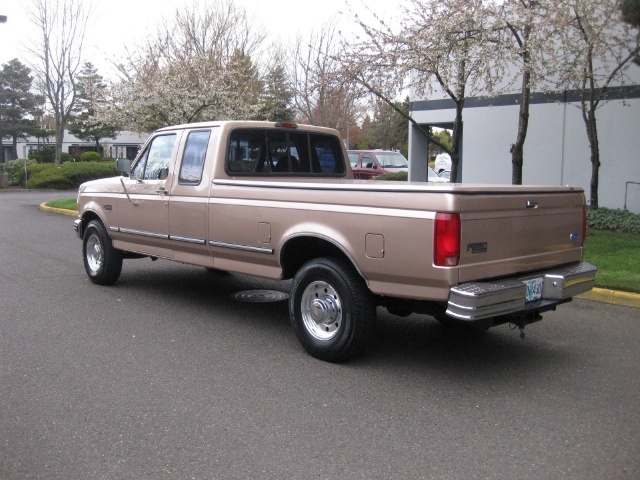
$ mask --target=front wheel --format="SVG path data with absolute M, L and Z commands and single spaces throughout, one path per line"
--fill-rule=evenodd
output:
M 289 306 L 291 323 L 297 338 L 308 353 L 317 358 L 332 362 L 340 362 L 354 357 L 363 350 L 373 334 L 376 314 L 374 298 L 361 277 L 347 260 L 339 258 L 319 258 L 308 262 L 298 271 L 293 280 Z
M 83 258 L 85 269 L 91 281 L 96 284 L 103 285 L 111 285 L 117 281 L 121 273 L 123 260 L 122 252 L 113 248 L 111 239 L 104 226 L 100 221 L 94 220 L 87 225 L 83 238 Z

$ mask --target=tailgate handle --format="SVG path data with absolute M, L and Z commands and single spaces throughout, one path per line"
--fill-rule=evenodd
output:
M 534 200 L 528 200 L 526 206 L 526 208 L 530 209 L 533 208 L 538 208 L 538 202 Z

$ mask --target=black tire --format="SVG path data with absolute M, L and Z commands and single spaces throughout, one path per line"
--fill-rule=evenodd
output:
M 298 340 L 309 354 L 319 359 L 331 362 L 341 362 L 354 357 L 362 352 L 372 337 L 375 328 L 376 312 L 374 298 L 363 279 L 346 259 L 332 257 L 314 259 L 303 265 L 295 276 L 292 285 L 289 306 L 291 324 Z
M 217 269 L 212 267 L 205 267 L 205 268 L 209 273 L 217 275 L 229 275 L 229 272 L 224 270 Z
M 123 259 L 122 252 L 113 248 L 111 239 L 102 223 L 97 220 L 92 220 L 86 227 L 83 238 L 83 262 L 89 279 L 94 283 L 100 285 L 110 285 L 116 282 L 121 274 Z

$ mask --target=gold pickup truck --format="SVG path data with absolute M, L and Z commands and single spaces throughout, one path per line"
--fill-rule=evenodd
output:
M 73 225 L 83 244 L 84 267 L 91 281 L 104 286 L 118 281 L 124 258 L 161 258 L 204 267 L 275 279 L 293 279 L 289 303 L 291 325 L 302 346 L 313 356 L 330 361 L 343 361 L 361 352 L 373 334 L 378 305 L 401 317 L 415 312 L 483 328 L 509 322 L 521 327 L 541 319 L 540 314 L 592 288 L 597 269 L 582 261 L 586 224 L 584 190 L 570 187 L 503 186 L 355 180 L 343 145 L 335 129 L 283 123 L 230 121 L 182 125 L 160 129 L 152 134 L 133 162 L 118 161 L 123 176 L 84 183 L 78 193 L 79 217 Z

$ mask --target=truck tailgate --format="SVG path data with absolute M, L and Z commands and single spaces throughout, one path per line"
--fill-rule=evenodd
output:
M 464 194 L 460 196 L 461 229 L 459 281 L 463 282 L 527 272 L 580 261 L 583 255 L 583 233 L 584 197 L 582 191 L 548 192 L 542 190 L 513 194 Z

